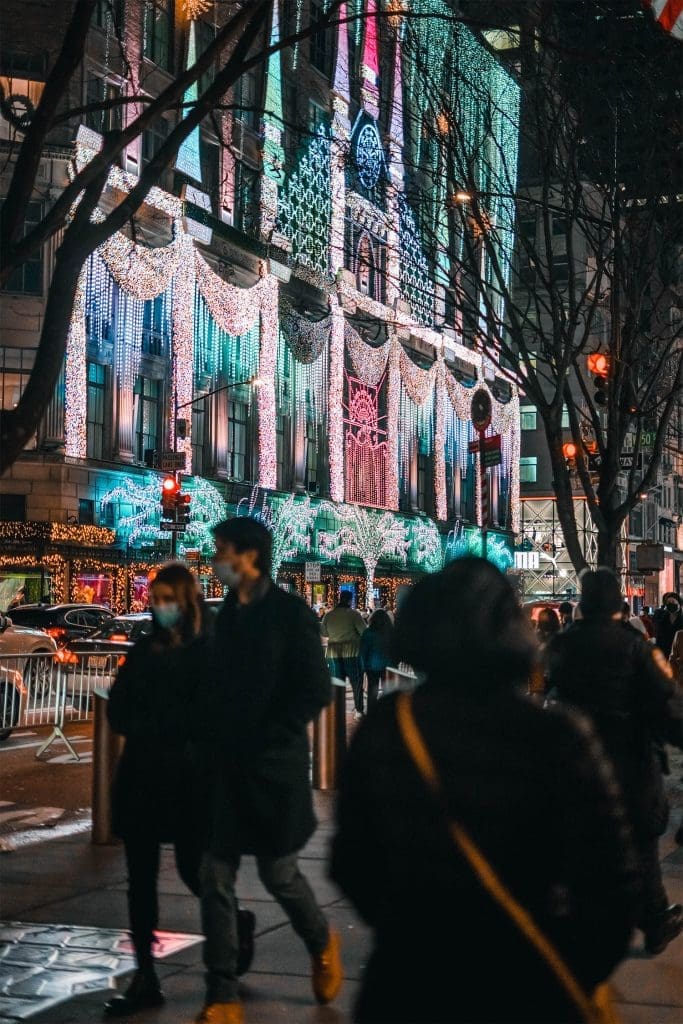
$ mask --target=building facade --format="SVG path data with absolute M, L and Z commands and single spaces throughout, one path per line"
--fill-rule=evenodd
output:
M 118 609 L 144 607 L 149 568 L 169 555 L 170 535 L 160 529 L 161 473 L 153 468 L 176 453 L 185 458 L 181 482 L 191 499 L 189 528 L 178 538 L 178 553 L 195 566 L 207 593 L 216 587 L 209 565 L 211 525 L 229 513 L 258 515 L 273 531 L 277 577 L 316 604 L 329 603 L 340 586 L 352 589 L 358 604 L 395 603 L 398 590 L 416 575 L 480 544 L 483 508 L 489 507 L 488 553 L 504 570 L 512 566 L 511 537 L 519 528 L 519 397 L 463 340 L 449 293 L 449 263 L 455 252 L 450 235 L 429 229 L 442 222 L 426 172 L 431 154 L 421 152 L 420 123 L 434 114 L 421 89 L 415 52 L 427 53 L 446 86 L 462 88 L 457 67 L 466 60 L 479 81 L 469 100 L 472 153 L 484 153 L 486 95 L 516 114 L 519 94 L 512 78 L 441 2 L 412 4 L 434 17 L 379 17 L 373 0 L 342 5 L 340 25 L 281 50 L 241 77 L 223 108 L 190 136 L 127 230 L 111 236 L 82 268 L 61 379 L 34 441 L 4 478 L 0 514 L 0 597 L 23 586 L 29 598 L 102 600 Z M 160 89 L 215 38 L 219 5 L 158 0 L 101 0 L 89 36 L 73 107 L 105 105 L 67 121 L 44 156 L 33 217 L 102 146 L 102 134 L 135 116 L 136 105 L 106 102 Z M 4 409 L 16 405 L 35 353 L 55 251 L 50 244 L 1 293 L 0 376 Z M 25 3 L 22 22 L 8 18 L 1 69 L 15 104 L 36 105 L 49 63 L 47 39 L 37 55 Z M 130 145 L 110 172 L 101 207 L 102 214 L 135 185 L 139 173 L 174 126 L 170 112 Z M 492 404 L 487 434 L 500 436 L 500 463 L 482 474 L 470 408 L 474 393 L 483 391 Z M 263 49 L 324 14 L 322 2 L 274 5 Z M 13 134 L 7 121 L 2 128 L 11 173 Z M 506 146 L 517 159 L 507 122 Z

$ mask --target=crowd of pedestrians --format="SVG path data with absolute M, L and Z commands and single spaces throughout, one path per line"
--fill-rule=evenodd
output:
M 643 631 L 628 620 L 617 578 L 605 569 L 583 574 L 580 602 L 542 610 L 535 629 L 506 578 L 486 560 L 465 557 L 414 585 L 393 618 L 380 608 L 365 622 L 345 592 L 320 622 L 300 599 L 281 590 L 270 581 L 271 534 L 255 520 L 237 517 L 216 527 L 216 574 L 230 589 L 215 621 L 205 613 L 192 574 L 175 562 L 160 570 L 150 591 L 155 630 L 133 648 L 111 691 L 109 722 L 127 739 L 114 786 L 114 826 L 123 841 L 128 865 L 130 922 L 138 969 L 127 991 L 107 1003 L 107 1014 L 120 1017 L 163 1001 L 152 958 L 160 843 L 173 843 L 180 876 L 201 901 L 207 997 L 197 1020 L 203 1024 L 242 1024 L 239 979 L 253 957 L 254 916 L 238 907 L 235 886 L 242 856 L 255 856 L 260 879 L 284 910 L 310 955 L 313 995 L 321 1005 L 333 1001 L 343 983 L 340 939 L 317 904 L 297 859 L 314 828 L 307 726 L 331 700 L 331 675 L 350 680 L 358 722 L 343 765 L 330 863 L 331 876 L 372 930 L 373 944 L 352 1018 L 359 1024 L 602 1022 L 613 1020 L 608 980 L 640 929 L 647 954 L 657 955 L 683 931 L 683 910 L 669 904 L 660 869 L 658 842 L 669 820 L 664 785 L 667 743 L 683 749 L 683 700 L 676 683 L 683 655 L 683 616 L 679 599 L 671 594 Z M 388 665 L 409 663 L 421 682 L 414 690 L 377 697 Z

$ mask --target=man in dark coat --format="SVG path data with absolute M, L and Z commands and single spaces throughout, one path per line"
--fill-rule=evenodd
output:
M 655 642 L 667 659 L 670 655 L 676 631 L 683 630 L 683 616 L 680 599 L 676 593 L 671 592 L 664 595 L 662 607 L 655 612 L 654 619 Z
M 338 993 L 342 977 L 338 935 L 329 926 L 298 866 L 297 856 L 316 826 L 309 776 L 308 725 L 331 700 L 331 682 L 323 655 L 317 620 L 301 599 L 278 589 L 270 579 L 272 536 L 261 523 L 245 516 L 219 523 L 214 532 L 216 543 L 215 572 L 230 590 L 216 620 L 214 640 L 214 669 L 201 701 L 199 733 L 208 740 L 211 754 L 212 815 L 209 848 L 201 868 L 202 907 L 207 975 L 207 1001 L 198 1020 L 205 1024 L 239 1024 L 243 1019 L 237 984 L 237 936 L 235 882 L 241 855 L 255 855 L 261 881 L 281 905 L 312 956 L 314 994 L 320 1003 L 327 1003 Z
M 683 910 L 680 905 L 669 906 L 662 879 L 658 853 L 658 837 L 664 832 L 669 816 L 663 781 L 663 744 L 667 742 L 683 749 L 683 702 L 676 692 L 672 671 L 661 651 L 651 646 L 640 633 L 619 619 L 622 600 L 617 576 L 605 568 L 583 574 L 580 607 L 582 619 L 553 639 L 548 654 L 549 686 L 555 688 L 560 700 L 580 710 L 591 719 L 616 770 L 630 817 L 641 865 L 642 893 L 639 926 L 645 934 L 645 947 L 652 955 L 661 952 L 683 929 Z

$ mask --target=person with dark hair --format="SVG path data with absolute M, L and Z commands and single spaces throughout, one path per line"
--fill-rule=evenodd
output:
M 158 922 L 157 884 L 161 843 L 173 842 L 178 873 L 190 890 L 199 896 L 199 872 L 205 823 L 200 801 L 201 788 L 187 750 L 187 723 L 194 704 L 196 680 L 208 666 L 208 647 L 203 632 L 197 580 L 183 564 L 170 562 L 157 573 L 150 590 L 153 625 L 151 634 L 140 638 L 128 654 L 111 689 L 107 710 L 112 731 L 125 736 L 125 745 L 117 769 L 112 792 L 113 832 L 123 839 L 128 871 L 128 907 L 137 970 L 126 994 L 113 997 L 104 1009 L 109 1017 L 125 1016 L 164 1001 L 152 959 L 153 934 Z
M 367 701 L 368 711 L 377 703 L 379 684 L 384 681 L 386 670 L 391 661 L 391 651 L 394 627 L 389 614 L 382 609 L 377 609 L 371 616 L 367 628 L 361 636 L 359 652 L 362 670 L 367 676 Z
M 632 826 L 640 866 L 642 887 L 637 925 L 644 933 L 646 951 L 656 956 L 683 930 L 683 910 L 680 905 L 669 906 L 659 864 L 658 841 L 668 822 L 668 808 L 663 781 L 664 742 L 683 748 L 683 702 L 676 693 L 672 669 L 660 649 L 649 644 L 644 636 L 622 620 L 622 596 L 619 582 L 612 570 L 603 568 L 584 572 L 581 578 L 580 621 L 554 639 L 549 650 L 548 677 L 560 700 L 590 718 L 614 766 Z
M 561 628 L 565 629 L 572 625 L 574 608 L 570 601 L 562 601 L 558 608 L 558 613 L 560 618 Z
M 341 590 L 337 606 L 324 617 L 321 628 L 322 635 L 328 638 L 326 654 L 332 675 L 343 680 L 349 679 L 354 697 L 354 714 L 357 719 L 361 718 L 364 712 L 363 695 L 363 676 L 360 655 L 360 640 L 367 627 L 362 615 L 352 607 L 352 596 L 349 590 Z
M 342 975 L 339 934 L 328 923 L 298 865 L 298 854 L 316 827 L 309 776 L 308 725 L 331 700 L 331 682 L 322 651 L 319 625 L 313 613 L 299 597 L 282 591 L 270 579 L 272 536 L 262 523 L 239 516 L 219 524 L 214 531 L 216 550 L 214 572 L 230 589 L 215 621 L 213 670 L 206 685 L 200 688 L 200 732 L 212 765 L 211 820 L 208 849 L 202 861 L 200 877 L 207 988 L 205 1005 L 197 1020 L 203 1024 L 240 1024 L 244 1020 L 237 982 L 237 925 L 235 887 L 241 856 L 255 855 L 260 880 L 282 907 L 311 955 L 314 994 L 319 1003 L 331 1002 L 341 987 Z
M 653 618 L 655 642 L 666 658 L 670 656 L 675 633 L 683 629 L 683 612 L 681 608 L 681 600 L 678 594 L 674 592 L 669 592 L 664 595 L 661 608 L 656 611 Z
M 374 947 L 363 977 L 353 1019 L 358 1024 L 400 1024 L 497 1022 L 533 1024 L 586 1019 L 529 935 L 529 919 L 562 958 L 576 985 L 587 994 L 607 977 L 626 952 L 633 922 L 635 874 L 627 827 L 613 776 L 589 724 L 566 710 L 544 710 L 522 693 L 538 653 L 533 632 L 508 580 L 485 559 L 463 558 L 418 583 L 402 602 L 395 625 L 395 656 L 426 677 L 412 695 L 391 693 L 382 699 L 354 735 L 343 769 L 331 863 L 331 875 L 374 931 Z M 503 885 L 496 895 L 482 882 L 493 874 Z M 525 933 L 511 915 L 512 905 L 523 908 Z

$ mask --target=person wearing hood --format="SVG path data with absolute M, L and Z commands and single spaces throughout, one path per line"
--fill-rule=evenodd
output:
M 672 669 L 661 651 L 622 619 L 622 597 L 619 582 L 612 570 L 603 568 L 584 572 L 581 579 L 580 620 L 553 639 L 548 652 L 548 677 L 559 700 L 590 718 L 614 766 L 630 818 L 640 864 L 641 892 L 638 926 L 644 934 L 645 950 L 655 956 L 683 931 L 683 908 L 679 905 L 670 906 L 662 880 L 657 841 L 668 823 L 668 808 L 663 779 L 665 742 L 683 749 L 683 702 L 676 692 Z

